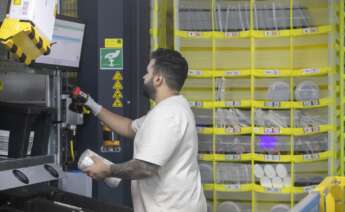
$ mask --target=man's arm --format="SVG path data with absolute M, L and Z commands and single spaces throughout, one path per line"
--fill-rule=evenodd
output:
M 82 106 L 80 107 L 86 106 L 91 110 L 93 114 L 97 117 L 109 127 L 117 133 L 123 136 L 127 137 L 132 138 L 135 136 L 135 132 L 132 128 L 131 126 L 132 120 L 120 115 L 113 113 L 106 109 L 101 105 L 96 102 L 91 96 L 86 93 L 82 91 L 81 91 L 79 87 L 77 87 L 72 91 L 71 95 L 72 101 L 72 105 L 74 105 L 75 106 L 70 108 L 76 108 L 76 106 Z
M 94 162 L 94 164 L 85 170 L 86 174 L 91 177 L 100 180 L 109 177 L 116 177 L 124 179 L 129 179 L 133 180 L 137 179 L 141 179 L 153 176 L 158 175 L 158 170 L 160 166 L 147 162 L 136 159 L 131 160 L 127 162 L 120 164 L 116 164 L 108 165 L 103 162 L 100 158 L 96 156 L 91 157 Z
M 158 175 L 158 172 L 159 166 L 154 164 L 139 160 L 135 159 L 134 159 L 127 162 L 120 164 L 112 164 L 110 167 L 111 177 L 116 177 L 124 179 L 130 179 L 132 180 L 145 178 L 153 176 Z
M 110 128 L 120 135 L 130 138 L 134 138 L 135 134 L 135 131 L 131 128 L 132 120 L 123 116 L 111 112 L 103 107 L 102 107 L 101 111 L 97 114 L 97 117 Z

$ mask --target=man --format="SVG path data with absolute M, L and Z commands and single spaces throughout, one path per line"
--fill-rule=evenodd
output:
M 109 177 L 115 177 L 132 180 L 132 198 L 135 212 L 206 212 L 207 208 L 198 167 L 197 156 L 198 147 L 196 126 L 193 114 L 186 99 L 178 94 L 187 78 L 188 64 L 181 54 L 173 50 L 165 49 L 159 49 L 153 52 L 144 77 L 144 90 L 147 95 L 156 102 L 156 106 L 145 116 L 133 121 L 109 111 L 98 104 L 89 96 L 85 104 L 97 117 L 117 133 L 130 138 L 134 138 L 134 150 L 133 159 L 125 163 L 108 166 L 99 158 L 93 157 L 95 164 L 84 171 L 90 176 L 99 180 Z

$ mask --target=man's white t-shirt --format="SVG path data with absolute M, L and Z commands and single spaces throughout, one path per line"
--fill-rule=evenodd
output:
M 160 166 L 157 176 L 132 181 L 132 197 L 135 212 L 207 212 L 206 200 L 203 192 L 197 158 L 198 148 L 197 133 L 194 116 L 186 99 L 182 95 L 167 98 L 155 106 L 147 115 L 132 122 L 132 127 L 136 134 L 134 141 L 134 153 L 133 158 L 155 164 Z

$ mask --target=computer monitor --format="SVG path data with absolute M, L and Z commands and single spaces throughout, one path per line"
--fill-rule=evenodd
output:
M 70 17 L 61 16 L 57 16 L 55 23 L 51 51 L 49 55 L 43 55 L 37 58 L 34 63 L 33 66 L 37 65 L 49 68 L 59 69 L 76 70 L 79 68 L 81 54 L 84 34 L 85 24 L 80 22 L 78 19 Z

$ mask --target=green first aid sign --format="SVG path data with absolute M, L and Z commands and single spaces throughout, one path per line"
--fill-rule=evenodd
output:
M 100 48 L 100 70 L 123 70 L 123 49 L 121 48 Z

